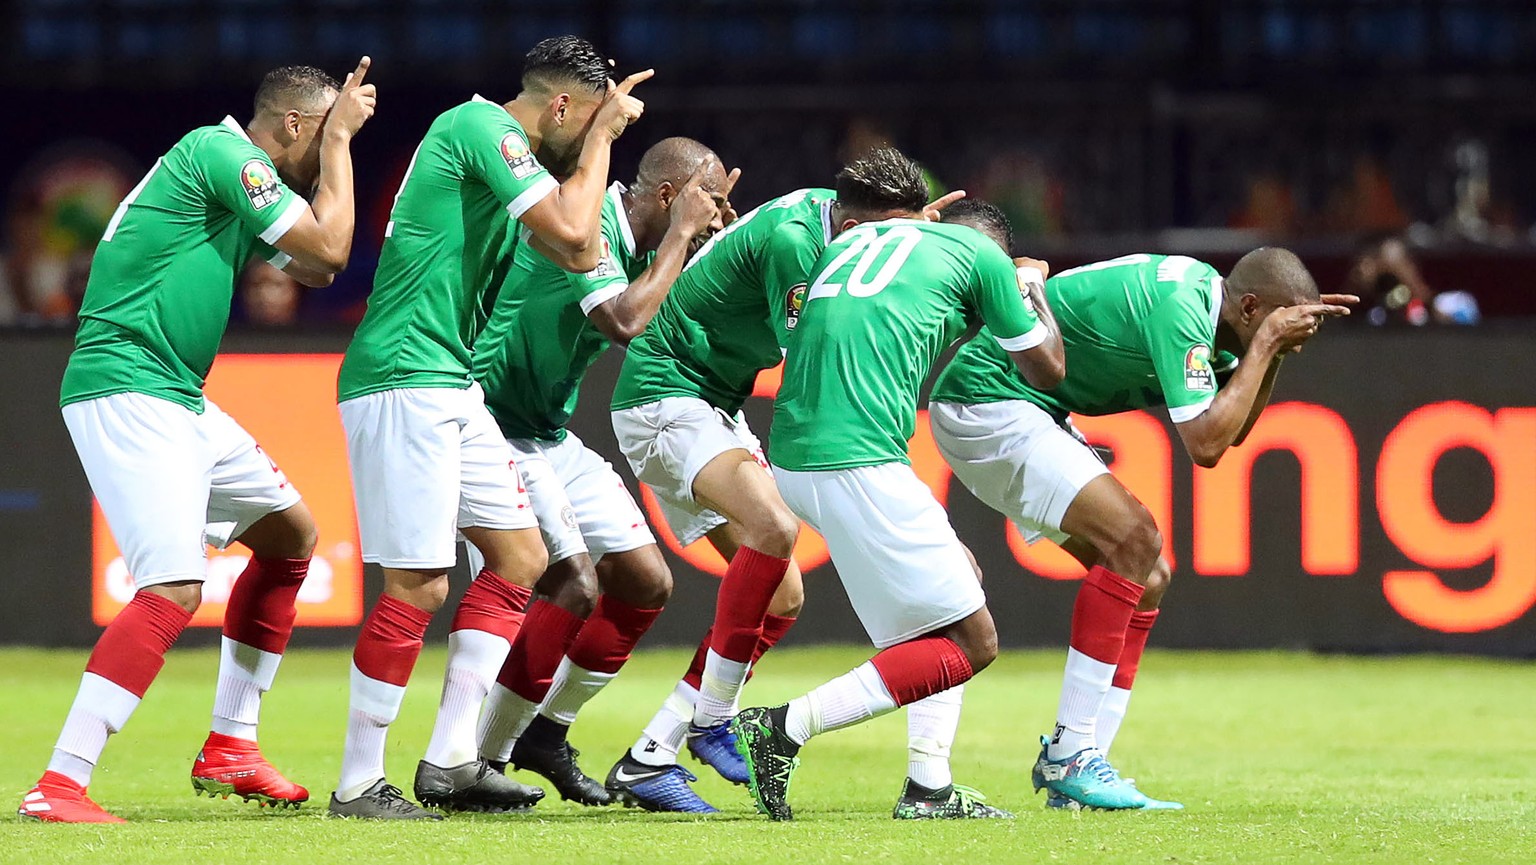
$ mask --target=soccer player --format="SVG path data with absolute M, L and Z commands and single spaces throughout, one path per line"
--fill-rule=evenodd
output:
M 879 653 L 860 667 L 778 708 L 746 708 L 732 722 L 759 809 L 778 821 L 793 817 L 786 794 L 802 745 L 818 733 L 844 728 L 963 684 L 996 656 L 996 632 L 972 563 L 940 504 L 911 470 L 906 447 L 915 427 L 919 391 L 939 353 L 976 321 L 991 325 L 992 337 L 1031 382 L 1048 390 L 1066 374 L 1059 338 L 1035 311 L 1044 305 L 1037 295 L 1026 301 L 1009 258 L 992 239 L 972 228 L 922 220 L 926 186 L 920 167 L 890 148 L 875 151 L 839 173 L 833 219 L 840 232 L 814 266 L 795 333 L 789 344 L 770 442 L 769 459 L 786 503 L 823 536 L 853 606 Z M 933 816 L 1003 816 L 967 790 L 950 786 Z M 874 215 L 863 222 L 848 215 L 854 210 Z
M 475 727 L 480 707 L 521 625 L 531 587 L 546 566 L 546 554 L 510 451 L 471 376 L 471 345 L 482 321 L 482 296 L 498 283 L 523 239 L 563 269 L 586 273 L 601 259 L 600 211 L 607 182 L 610 145 L 644 109 L 629 91 L 652 73 L 637 73 L 615 87 L 607 76 L 611 64 L 584 40 L 562 36 L 538 43 L 526 57 L 520 95 L 502 106 L 477 96 L 439 115 L 419 145 L 391 210 L 369 306 L 340 367 L 338 401 L 347 438 L 364 561 L 383 566 L 384 592 L 365 622 L 354 653 L 348 728 L 340 780 L 329 809 L 335 815 L 392 819 L 438 819 L 438 815 L 413 805 L 384 776 L 385 738 L 399 708 L 429 620 L 448 594 L 447 571 L 456 561 L 456 529 L 481 552 L 484 562 L 455 614 L 437 722 L 415 778 L 415 794 L 425 804 L 464 810 L 502 810 L 529 806 L 543 794 L 496 773 L 477 754 Z M 559 184 L 546 165 L 568 178 Z
M 311 286 L 324 286 L 347 264 L 355 224 L 350 141 L 375 110 L 375 86 L 363 82 L 370 63 L 365 56 L 343 86 L 317 68 L 289 66 L 267 73 L 256 93 L 253 119 L 245 127 L 231 117 L 189 133 L 159 159 L 116 209 L 94 255 L 75 342 L 61 385 L 62 414 L 84 469 L 135 582 L 137 593 L 99 637 L 45 774 L 23 799 L 20 815 L 48 822 L 121 823 L 85 794 L 108 737 L 124 727 L 164 663 L 164 655 L 198 609 L 207 566 L 204 540 L 222 548 L 237 540 L 253 554 L 228 600 L 211 732 L 193 766 L 195 789 L 281 806 L 299 806 L 309 795 L 266 762 L 256 744 L 261 695 L 271 687 L 295 618 L 295 599 L 316 542 L 314 520 L 299 495 L 246 431 L 202 394 L 227 322 L 237 276 L 255 254 Z M 309 205 L 293 188 L 316 191 Z
M 602 206 L 604 261 L 587 274 L 570 274 L 527 246 L 518 250 L 475 348 L 474 374 L 486 392 L 486 405 L 509 442 L 552 562 L 534 588 L 537 593 L 493 689 L 481 722 L 481 755 L 494 765 L 530 769 L 550 780 L 563 798 L 594 806 L 611 803 L 611 794 L 579 769 L 566 734 L 581 707 L 616 675 L 671 594 L 672 576 L 638 507 L 612 466 L 567 429 L 585 372 L 611 342 L 625 346 L 648 325 L 696 244 L 719 227 L 737 173 L 728 176 L 715 153 L 689 138 L 667 138 L 645 152 L 633 185 L 611 184 Z
M 963 348 L 937 379 L 931 395 L 930 421 L 937 445 L 957 476 L 979 500 L 1014 520 L 1031 543 L 1045 536 L 1059 543 L 1089 569 L 1074 606 L 1069 654 L 1054 735 L 1042 741 L 1043 749 L 1033 773 L 1034 786 L 1048 790 L 1050 805 L 1111 809 L 1178 808 L 1177 804 L 1152 800 L 1118 775 L 1104 757 L 1125 713 L 1135 673 L 1169 578 L 1162 538 L 1149 512 L 1110 472 L 1069 425 L 1068 414 L 1101 415 L 1164 404 L 1193 461 L 1203 467 L 1214 466 L 1228 448 L 1241 443 L 1267 404 L 1284 354 L 1299 350 L 1327 317 L 1347 314 L 1351 296 L 1320 296 L 1312 278 L 1297 256 L 1281 248 L 1263 248 L 1243 256 L 1225 280 L 1208 264 L 1183 256 L 1131 255 L 1070 270 L 1046 281 L 1044 292 L 1061 330 L 1072 375 L 1049 392 L 1020 377 L 985 330 Z

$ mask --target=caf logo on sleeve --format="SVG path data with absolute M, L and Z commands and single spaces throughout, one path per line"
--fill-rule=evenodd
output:
M 1185 386 L 1186 390 L 1212 392 L 1216 389 L 1211 360 L 1211 351 L 1208 345 L 1195 345 L 1187 351 L 1185 359 Z
M 514 132 L 508 132 L 500 142 L 500 151 L 502 156 L 515 178 L 524 179 L 534 174 L 539 168 L 537 161 L 530 151 L 526 142 L 521 136 Z
M 281 189 L 271 168 L 260 159 L 253 159 L 246 162 L 241 171 L 241 179 L 242 187 L 253 208 L 259 210 L 279 201 L 281 197 Z
M 800 314 L 804 306 L 807 289 L 807 284 L 801 283 L 789 289 L 786 295 L 786 301 L 785 305 L 786 315 L 785 328 L 791 331 L 796 328 Z

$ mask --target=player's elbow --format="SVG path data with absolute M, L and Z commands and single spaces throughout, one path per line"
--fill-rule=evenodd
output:
M 569 272 L 578 273 L 586 273 L 598 267 L 602 261 L 602 249 L 600 239 L 569 226 L 563 226 L 547 237 L 541 238 L 544 242 L 551 259 L 556 265 Z
M 1226 448 L 1215 444 L 1203 443 L 1193 444 L 1187 447 L 1189 455 L 1194 464 L 1202 468 L 1214 468 L 1218 463 Z
M 326 288 L 333 284 L 335 279 L 335 273 L 324 273 L 305 271 L 301 270 L 290 275 L 300 284 L 309 288 Z

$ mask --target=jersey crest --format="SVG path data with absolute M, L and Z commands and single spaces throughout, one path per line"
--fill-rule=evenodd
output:
M 518 179 L 525 179 L 538 171 L 539 165 L 522 137 L 514 132 L 509 132 L 503 138 L 500 143 L 501 154 L 514 177 Z
M 280 200 L 282 196 L 280 187 L 272 169 L 260 159 L 251 159 L 244 164 L 241 171 L 241 181 L 243 189 L 254 209 L 260 210 Z
M 602 237 L 602 255 L 599 265 L 584 275 L 589 280 L 597 280 L 609 278 L 618 275 L 620 271 L 618 263 L 612 253 L 611 246 L 607 238 Z
M 1185 387 L 1192 391 L 1215 392 L 1216 388 L 1211 361 L 1210 348 L 1204 345 L 1195 345 L 1188 350 L 1185 357 Z

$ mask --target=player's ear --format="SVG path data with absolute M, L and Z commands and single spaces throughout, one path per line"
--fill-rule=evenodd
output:
M 555 97 L 551 105 L 551 109 L 553 117 L 557 125 L 563 125 L 567 117 L 571 98 L 568 93 L 562 92 Z
M 661 181 L 656 188 L 656 196 L 658 201 L 664 210 L 669 209 L 671 204 L 676 199 L 676 189 L 670 181 Z
M 296 110 L 288 110 L 283 117 L 283 127 L 289 138 L 295 140 L 299 137 L 302 120 L 302 113 Z
M 1259 299 L 1255 294 L 1247 293 L 1241 296 L 1239 301 L 1243 324 L 1248 324 L 1252 323 L 1258 313 L 1261 303 Z

